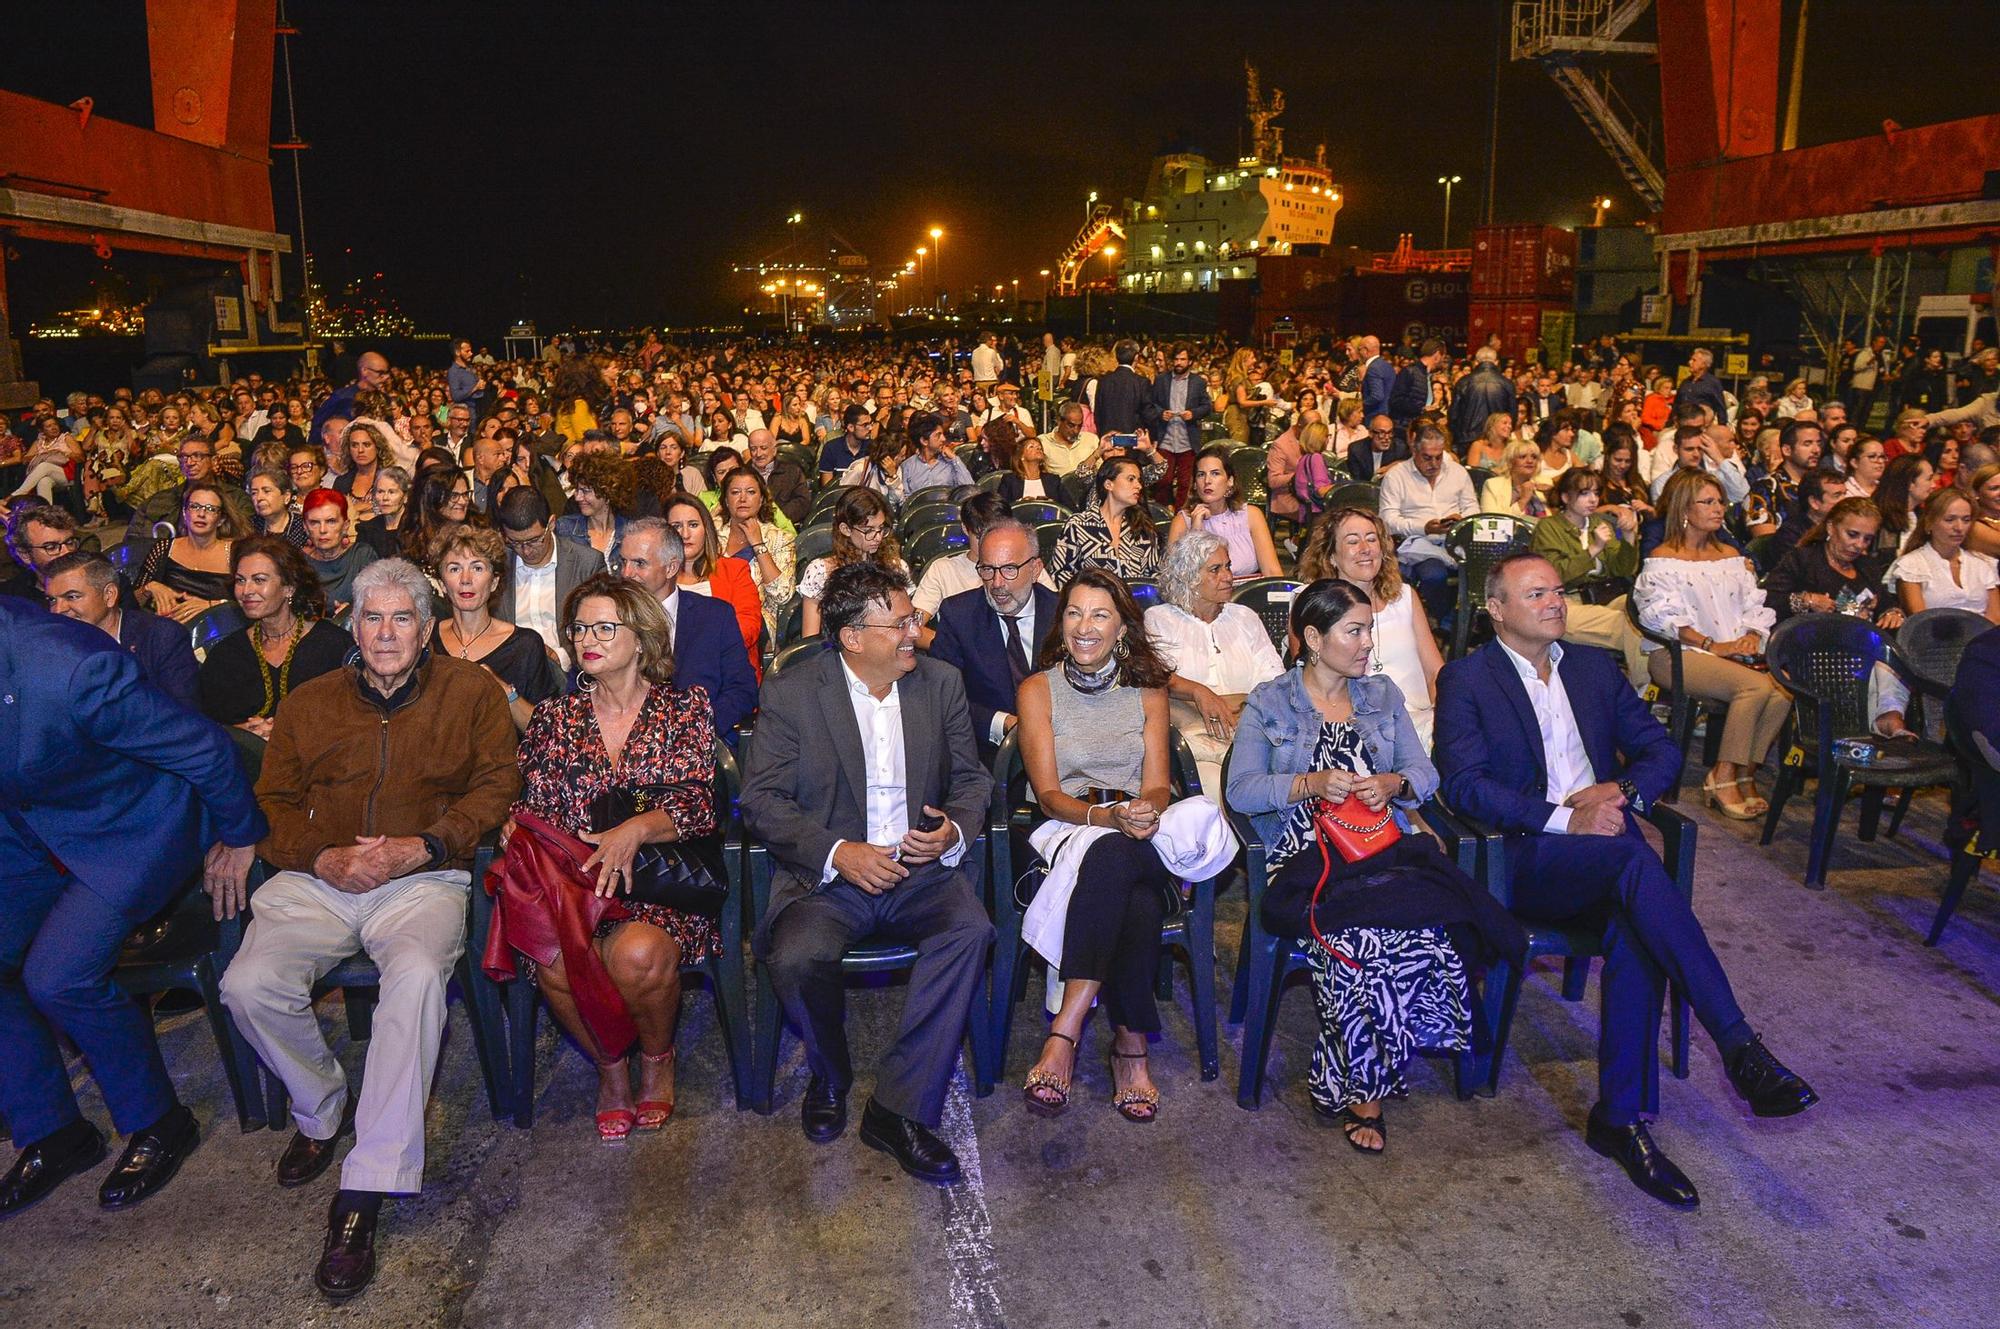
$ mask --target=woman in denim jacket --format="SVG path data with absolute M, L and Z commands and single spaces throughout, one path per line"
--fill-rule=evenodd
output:
M 1297 667 L 1251 692 L 1238 725 L 1226 784 L 1229 805 L 1250 816 L 1266 849 L 1268 881 L 1260 919 L 1275 936 L 1299 938 L 1312 970 L 1320 1023 L 1307 1083 L 1315 1111 L 1341 1126 L 1352 1148 L 1379 1154 L 1387 1144 L 1382 1100 L 1407 1093 L 1401 1068 L 1419 1047 L 1465 1049 L 1471 1035 L 1466 961 L 1521 955 L 1526 945 L 1521 929 L 1424 834 L 1414 832 L 1408 813 L 1434 792 L 1439 781 L 1393 680 L 1368 673 L 1374 617 L 1368 594 L 1350 582 L 1330 578 L 1313 582 L 1295 598 L 1291 624 L 1304 649 Z M 1324 799 L 1339 822 L 1364 828 L 1392 816 L 1403 838 L 1352 864 L 1318 835 L 1313 814 Z

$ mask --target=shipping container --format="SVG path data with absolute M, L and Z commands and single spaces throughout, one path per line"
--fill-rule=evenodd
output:
M 1574 231 L 1537 224 L 1479 226 L 1474 233 L 1470 291 L 1474 298 L 1568 300 L 1574 295 L 1578 240 Z
M 1558 362 L 1568 359 L 1567 347 L 1574 325 L 1574 313 L 1566 303 L 1533 299 L 1489 300 L 1474 299 L 1470 302 L 1468 321 L 1468 345 L 1474 349 L 1482 345 L 1491 334 L 1498 333 L 1501 339 L 1500 352 L 1502 357 L 1519 361 L 1542 360 L 1547 353 L 1544 346 L 1545 339 L 1553 338 L 1559 341 Z
M 1282 306 L 1303 305 L 1334 305 L 1337 301 L 1337 293 L 1342 276 L 1342 260 L 1325 256 L 1267 255 L 1257 258 L 1256 275 L 1260 296 Z
M 1465 345 L 1467 334 L 1468 278 L 1465 272 L 1411 272 L 1399 273 L 1364 271 L 1349 274 L 1341 285 L 1337 325 L 1343 335 L 1374 334 L 1388 347 L 1419 343 L 1435 337 L 1453 348 Z

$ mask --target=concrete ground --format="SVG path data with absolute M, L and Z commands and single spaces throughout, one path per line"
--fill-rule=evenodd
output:
M 1596 994 L 1566 1005 L 1547 971 L 1529 980 L 1498 1098 L 1457 1102 L 1444 1062 L 1420 1061 L 1409 1101 L 1391 1104 L 1389 1154 L 1362 1158 L 1311 1119 L 1300 1080 L 1314 1026 L 1309 995 L 1295 988 L 1284 1003 L 1270 1090 L 1261 1112 L 1243 1112 L 1233 1098 L 1240 1029 L 1225 1026 L 1222 1081 L 1198 1080 L 1182 979 L 1153 1063 L 1166 1100 L 1157 1124 L 1133 1127 L 1112 1114 L 1102 1032 L 1086 1039 L 1078 1102 L 1056 1123 L 1029 1117 L 1017 1099 L 1035 1017 L 1024 1005 L 1008 1085 L 986 1100 L 953 1091 L 944 1129 L 966 1159 L 968 1182 L 944 1193 L 911 1182 L 853 1138 L 815 1148 L 795 1125 L 804 1072 L 789 1037 L 776 1116 L 735 1112 L 707 998 L 688 1001 L 679 1110 L 664 1132 L 613 1151 L 594 1142 L 590 1068 L 543 1023 L 539 1115 L 531 1133 L 489 1119 L 458 1008 L 431 1112 L 426 1192 L 385 1212 L 377 1284 L 345 1309 L 325 1306 L 309 1283 L 334 1174 L 302 1192 L 280 1191 L 271 1176 L 286 1133 L 238 1134 L 204 1023 L 181 1015 L 165 1025 L 166 1058 L 210 1135 L 168 1192 L 133 1214 L 100 1213 L 92 1178 L 0 1228 L 0 1325 L 8 1326 L 725 1326 L 1324 1326 L 1915 1326 L 1992 1324 L 2000 1289 L 2000 1199 L 1990 1147 L 2000 1112 L 2000 906 L 1990 877 L 1975 889 L 1938 950 L 1921 946 L 1945 872 L 1936 847 L 1940 806 L 1920 804 L 1901 843 L 1840 844 L 1830 891 L 1799 887 L 1809 806 L 1795 803 L 1778 844 L 1761 851 L 1752 828 L 1702 813 L 1697 905 L 1755 1024 L 1825 1100 L 1799 1119 L 1755 1122 L 1730 1091 L 1709 1042 L 1697 1031 L 1690 1080 L 1665 1080 L 1656 1138 L 1702 1189 L 1699 1212 L 1679 1215 L 1644 1197 L 1580 1139 L 1595 1087 Z M 852 998 L 859 1064 L 880 1047 L 901 990 Z M 1243 905 L 1227 896 L 1219 966 L 1226 987 Z

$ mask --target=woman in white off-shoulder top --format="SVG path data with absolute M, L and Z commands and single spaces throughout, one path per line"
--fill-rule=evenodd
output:
M 1775 620 L 1748 560 L 1715 539 L 1727 513 L 1721 484 L 1704 472 L 1688 472 L 1674 478 L 1660 496 L 1667 538 L 1644 563 L 1633 592 L 1642 622 L 1654 632 L 1678 637 L 1683 646 L 1683 680 L 1691 697 L 1727 704 L 1719 758 L 1702 785 L 1708 801 L 1729 817 L 1752 820 L 1769 808 L 1756 794 L 1754 775 L 1785 723 L 1792 701 L 1767 673 L 1757 668 Z M 1663 689 L 1670 683 L 1671 665 L 1667 652 L 1654 647 L 1648 661 L 1649 676 Z

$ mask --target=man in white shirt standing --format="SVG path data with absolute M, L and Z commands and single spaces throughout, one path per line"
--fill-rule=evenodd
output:
M 919 622 L 899 573 L 863 561 L 835 571 L 821 596 L 822 624 L 830 649 L 769 679 L 744 765 L 741 805 L 749 833 L 775 860 L 768 906 L 753 940 L 786 1015 L 803 1037 L 812 1078 L 801 1102 L 801 1129 L 815 1143 L 828 1143 L 843 1133 L 853 1071 L 844 1025 L 841 954 L 866 935 L 892 935 L 918 948 L 894 1042 L 882 1057 L 860 1128 L 862 1142 L 891 1155 L 906 1173 L 933 1184 L 950 1185 L 962 1176 L 956 1155 L 935 1133 L 993 934 L 992 923 L 959 864 L 979 833 L 992 782 L 980 760 L 959 672 L 916 653 Z
M 1379 513 L 1398 543 L 1397 561 L 1433 622 L 1442 622 L 1451 614 L 1454 602 L 1450 578 L 1457 564 L 1445 545 L 1445 536 L 1460 519 L 1478 511 L 1477 497 L 1468 471 L 1449 451 L 1443 433 L 1434 425 L 1419 426 L 1410 463 L 1392 466 L 1383 473 L 1379 491 Z
M 975 387 L 990 389 L 999 381 L 1003 368 L 1002 358 L 997 349 L 997 335 L 988 329 L 980 334 L 979 342 L 971 352 L 971 364 Z

